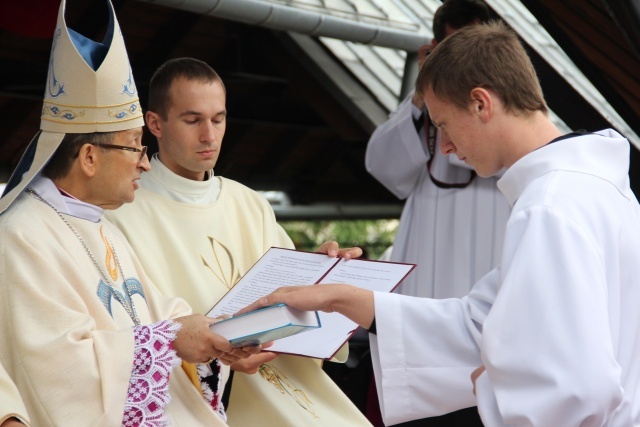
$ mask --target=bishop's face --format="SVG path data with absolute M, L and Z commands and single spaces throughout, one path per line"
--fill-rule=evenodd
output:
M 166 120 L 152 112 L 147 113 L 147 122 L 152 133 L 158 138 L 160 159 L 165 166 L 178 175 L 192 180 L 202 180 L 206 171 L 212 170 L 217 161 L 226 128 L 226 94 L 220 81 L 204 82 L 179 78 L 172 83 L 169 93 L 171 100 L 171 104 L 167 114 Z
M 143 172 L 150 170 L 149 161 L 146 155 L 141 158 L 139 152 L 116 149 L 100 149 L 100 161 L 95 180 L 97 184 L 95 194 L 96 200 L 95 204 L 105 209 L 116 209 L 125 203 L 131 203 L 134 199 L 134 193 L 138 188 L 138 180 Z M 116 132 L 111 145 L 142 149 L 141 141 L 143 132 L 141 127 L 131 130 Z

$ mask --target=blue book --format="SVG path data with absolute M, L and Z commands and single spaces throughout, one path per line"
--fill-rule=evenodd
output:
M 282 304 L 277 304 L 218 321 L 210 326 L 211 331 L 224 337 L 235 347 L 261 344 L 322 327 L 317 311 L 304 311 Z

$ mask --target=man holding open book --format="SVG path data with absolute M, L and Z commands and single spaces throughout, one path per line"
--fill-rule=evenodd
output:
M 167 295 L 184 297 L 197 313 L 207 313 L 271 246 L 293 248 L 293 242 L 276 222 L 274 213 L 264 197 L 235 181 L 214 175 L 213 170 L 217 160 L 226 128 L 226 93 L 222 80 L 208 64 L 192 58 L 178 58 L 163 64 L 151 78 L 146 122 L 149 129 L 158 140 L 159 153 L 151 158 L 151 171 L 142 176 L 135 202 L 110 215 L 109 219 L 125 233 L 156 285 Z M 357 408 L 322 370 L 320 361 L 309 358 L 285 355 L 278 357 L 273 353 L 264 352 L 247 363 L 235 364 L 227 415 L 229 425 L 250 426 L 264 424 L 295 427 L 311 425 L 326 426 L 361 426 L 370 424 Z M 320 250 L 334 257 L 338 254 L 337 243 L 322 244 Z M 340 251 L 346 257 L 360 257 L 360 248 Z

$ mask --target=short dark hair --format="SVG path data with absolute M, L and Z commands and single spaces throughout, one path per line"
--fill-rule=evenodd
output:
M 425 61 L 419 73 L 416 84 L 416 93 L 423 95 L 430 87 L 435 96 L 444 101 L 449 102 L 464 110 L 471 101 L 470 92 L 477 87 L 491 90 L 500 98 L 506 111 L 518 115 L 526 115 L 538 111 L 547 114 L 548 110 L 543 95 L 542 90 L 533 65 L 517 35 L 502 22 L 494 21 L 486 24 L 469 26 L 459 30 L 437 45 Z
M 475 22 L 484 23 L 490 21 L 491 15 L 488 6 L 480 0 L 444 0 L 442 5 L 436 10 L 433 20 L 433 28 L 434 38 L 437 42 L 441 42 L 446 36 L 446 24 L 457 30 Z
M 173 82 L 179 78 L 184 78 L 189 81 L 196 81 L 206 83 L 211 83 L 219 81 L 225 91 L 224 85 L 220 77 L 213 68 L 204 62 L 193 58 L 183 57 L 185 58 L 176 58 L 169 60 L 160 66 L 155 72 L 150 80 L 149 89 L 148 111 L 152 111 L 158 114 L 162 119 L 166 120 L 171 103 L 169 91 Z
M 42 170 L 42 175 L 53 180 L 65 177 L 70 171 L 74 160 L 78 157 L 81 147 L 86 143 L 97 145 L 112 143 L 117 132 L 97 132 L 95 133 L 87 133 L 75 134 L 67 133 L 49 161 Z

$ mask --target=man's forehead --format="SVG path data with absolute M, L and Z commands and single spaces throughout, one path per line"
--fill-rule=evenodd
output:
M 180 76 L 175 78 L 171 84 L 169 89 L 169 93 L 187 89 L 195 90 L 199 90 L 200 87 L 216 87 L 216 86 L 220 88 L 223 96 L 227 95 L 221 82 L 219 79 L 213 80 L 204 80 L 195 78 L 191 79 L 184 76 Z
M 129 137 L 136 137 L 134 138 L 142 137 L 143 133 L 143 128 L 141 127 L 116 132 L 116 137 L 120 136 L 120 137 L 124 138 Z
M 226 115 L 226 94 L 224 88 L 219 80 L 212 81 L 190 80 L 180 77 L 172 83 L 168 96 L 168 110 L 179 117 L 190 115 L 200 115 L 205 114 L 205 110 L 209 110 L 212 104 L 218 105 L 214 115 Z M 194 97 L 200 101 L 195 100 L 188 96 L 176 93 L 185 89 L 185 86 L 192 86 L 188 89 L 193 91 L 193 85 L 204 87 L 211 87 L 217 85 L 221 92 L 215 96 L 209 98 L 207 105 L 202 104 L 202 98 L 198 96 Z M 198 93 L 203 91 L 196 89 Z
M 431 86 L 428 86 L 422 93 L 422 98 L 425 103 L 427 106 L 430 113 L 434 110 L 437 109 L 438 104 L 442 101 L 437 97 L 433 91 Z

